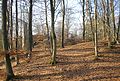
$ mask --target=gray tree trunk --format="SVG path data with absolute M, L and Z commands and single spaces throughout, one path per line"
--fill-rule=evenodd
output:
M 119 37 L 120 25 L 120 0 L 119 2 L 119 19 L 117 31 L 117 43 L 119 43 Z
M 52 54 L 51 63 L 52 65 L 56 64 L 56 38 L 54 26 L 55 21 L 54 23 L 55 10 L 55 0 L 50 0 L 50 4 L 51 12 L 51 30 L 52 28 L 51 33 L 51 38 L 52 50 Z
M 106 18 L 105 20 L 106 13 L 106 9 L 105 2 L 106 1 L 102 0 L 103 13 L 103 21 L 102 19 L 103 23 L 103 39 L 106 39 L 106 26 L 105 22 Z
M 49 41 L 49 32 L 48 21 L 48 17 L 47 12 L 48 14 L 47 7 L 47 2 L 48 1 L 44 0 L 45 6 L 45 16 L 46 22 L 46 26 L 48 38 Z
M 97 32 L 97 0 L 94 0 L 95 10 L 95 34 L 94 32 L 95 38 L 95 56 L 97 59 L 98 55 L 98 45 Z
M 116 35 L 116 28 L 115 21 L 114 8 L 114 0 L 110 0 L 111 11 L 112 17 L 113 27 L 114 25 L 113 36 L 114 42 L 117 42 Z
M 111 32 L 110 29 L 111 31 L 110 24 L 110 20 L 109 22 L 110 14 L 109 1 L 110 0 L 107 0 L 107 23 L 108 29 L 107 27 L 108 31 L 108 35 L 107 33 L 108 37 L 108 48 L 111 48 L 111 37 L 110 34 L 111 36 Z

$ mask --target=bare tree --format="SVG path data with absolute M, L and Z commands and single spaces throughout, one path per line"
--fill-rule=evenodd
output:
M 13 0 L 11 0 L 11 11 L 10 15 L 11 15 L 10 17 L 11 19 L 10 18 L 11 22 L 10 35 L 10 39 L 11 37 L 10 41 L 11 45 L 10 44 L 11 48 L 12 51 L 13 47 L 13 20 L 12 16 L 13 18 L 12 14 L 13 10 L 12 12 Z
M 114 8 L 114 0 L 110 0 L 110 5 L 111 9 L 112 19 L 114 29 L 113 32 L 113 36 L 114 42 L 117 42 L 116 37 L 116 28 L 115 21 Z
M 108 47 L 111 48 L 111 39 L 110 34 L 111 36 L 111 32 L 110 29 L 111 31 L 110 24 L 110 19 L 109 21 L 110 15 L 110 11 L 109 4 L 109 0 L 107 0 L 107 21 L 108 33 Z
M 5 57 L 6 71 L 7 78 L 6 81 L 7 81 L 14 77 L 14 75 L 11 64 L 10 59 L 9 51 L 8 46 L 9 45 L 8 42 L 9 44 L 8 39 L 8 34 L 6 33 L 7 31 L 7 26 L 6 21 L 7 23 L 6 18 L 7 4 L 7 0 L 2 0 L 2 23 L 3 37 L 3 49 L 5 53 Z
M 119 37 L 120 25 L 120 0 L 119 2 L 119 15 L 118 26 L 117 31 L 117 35 L 116 40 L 117 38 L 117 43 L 119 43 Z
M 32 5 L 32 0 L 30 0 L 29 3 L 30 3 L 29 10 L 29 49 L 28 58 L 31 58 L 32 49 L 33 45 L 33 41 L 32 32 L 32 9 L 33 3 Z
M 52 50 L 52 53 L 51 64 L 54 64 L 52 65 L 56 64 L 56 36 L 54 26 L 55 21 L 54 23 L 55 15 L 55 0 L 50 0 L 50 4 L 51 12 L 51 44 L 52 48 L 51 46 Z
M 65 15 L 65 0 L 62 0 L 62 29 L 61 42 L 61 47 L 64 48 L 64 27 Z
M 83 5 L 82 3 L 83 8 L 82 6 L 83 18 L 83 40 L 85 40 L 85 0 L 83 0 Z
M 16 1 L 16 56 L 17 64 L 19 64 L 19 57 L 17 51 L 18 53 L 18 5 L 17 0 Z
M 94 34 L 95 38 L 94 42 L 95 40 L 95 56 L 97 59 L 98 55 L 98 47 L 97 43 L 98 45 L 97 34 L 97 0 L 94 0 L 95 10 L 95 33 Z
M 48 38 L 49 40 L 49 32 L 48 21 L 48 17 L 47 4 L 47 0 L 44 0 L 45 6 L 45 14 L 46 26 Z

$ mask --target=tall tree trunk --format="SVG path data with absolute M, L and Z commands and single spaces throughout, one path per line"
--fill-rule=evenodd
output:
M 103 13 L 103 21 L 102 19 L 103 23 L 103 39 L 106 39 L 106 27 L 105 22 L 106 18 L 105 20 L 106 12 L 105 6 L 105 2 L 106 1 L 102 0 L 102 4 L 103 10 L 102 9 Z
M 85 0 L 83 0 L 83 6 L 82 4 L 83 8 L 82 6 L 83 16 L 83 40 L 85 40 Z
M 65 16 L 65 0 L 62 0 L 62 30 L 61 43 L 61 47 L 64 48 L 64 28 Z
M 111 39 L 110 34 L 111 36 L 111 32 L 110 29 L 111 31 L 110 24 L 110 20 L 109 22 L 110 15 L 110 11 L 109 4 L 109 0 L 107 0 L 107 20 L 108 32 L 108 48 L 111 48 Z
M 98 55 L 98 46 L 97 33 L 97 0 L 94 0 L 95 10 L 95 34 L 94 32 L 95 38 L 95 56 L 97 59 Z
M 115 22 L 114 9 L 114 0 L 110 0 L 111 11 L 112 15 L 112 20 L 114 28 L 113 33 L 114 37 L 113 35 L 114 42 L 117 42 L 116 37 L 116 27 Z
M 91 12 L 92 14 L 92 9 L 90 0 L 87 0 L 87 2 L 89 6 L 88 5 L 89 8 L 88 9 L 90 21 L 91 30 L 92 34 L 92 39 L 94 42 L 94 33 L 92 21 Z
M 51 33 L 51 38 L 52 42 L 51 40 L 52 44 L 51 42 L 52 46 L 52 53 L 51 64 L 54 64 L 52 65 L 56 64 L 56 38 L 54 26 L 55 21 L 54 23 L 55 10 L 55 0 L 50 0 L 50 4 L 51 12 L 51 30 L 52 28 Z
M 29 51 L 28 58 L 31 58 L 32 49 L 33 45 L 33 41 L 32 32 L 32 9 L 33 3 L 32 5 L 32 0 L 30 0 L 29 3 L 30 3 L 29 12 Z
M 12 10 L 13 0 L 11 0 L 11 14 L 10 12 L 11 18 L 10 16 L 11 20 L 10 18 L 11 22 L 11 26 L 10 31 L 10 36 L 11 40 L 10 38 L 11 46 L 10 44 L 11 48 L 12 51 L 13 47 L 13 23 L 12 14 Z
M 17 51 L 18 53 L 18 7 L 17 9 L 18 5 L 17 0 L 16 1 L 16 58 L 17 62 L 16 60 L 17 64 L 19 64 L 19 57 Z
M 6 32 L 7 32 L 7 26 L 6 21 L 7 23 L 6 18 L 7 4 L 7 0 L 2 0 L 2 23 L 3 37 L 3 49 L 5 53 L 5 61 L 6 69 L 7 81 L 12 78 L 14 77 L 14 75 L 11 64 L 10 60 L 10 56 L 8 50 L 9 52 L 8 47 L 8 36 Z
M 47 2 L 48 1 L 44 0 L 45 6 L 45 16 L 46 22 L 46 26 L 48 38 L 49 41 L 49 32 L 48 21 L 48 17 L 47 12 L 48 14 L 47 9 Z
M 117 43 L 119 43 L 119 37 L 120 25 L 120 0 L 119 3 L 119 18 L 117 31 L 117 38 L 116 36 L 117 40 Z
M 23 46 L 22 41 L 23 38 L 22 33 L 23 32 L 22 29 L 23 31 L 22 23 L 23 25 L 22 21 L 23 23 L 22 19 L 23 15 L 22 14 L 22 5 L 21 4 L 22 4 L 20 0 L 20 7 L 21 12 L 20 16 L 21 18 L 20 23 L 21 21 L 20 25 L 21 23 L 20 28 L 20 49 L 22 49 L 22 44 Z

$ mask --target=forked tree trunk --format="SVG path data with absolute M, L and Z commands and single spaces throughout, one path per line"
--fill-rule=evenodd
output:
M 14 77 L 14 75 L 11 64 L 10 60 L 10 56 L 8 50 L 8 36 L 6 32 L 7 32 L 7 26 L 6 21 L 7 23 L 6 18 L 7 4 L 7 0 L 2 0 L 2 25 L 3 35 L 2 33 L 3 37 L 3 50 L 5 53 L 5 63 L 6 69 L 7 81 Z
M 51 30 L 52 28 L 51 33 L 51 38 L 52 50 L 52 54 L 51 63 L 52 65 L 56 64 L 56 37 L 55 33 L 54 24 L 56 22 L 54 22 L 55 8 L 55 0 L 50 0 L 50 4 L 51 12 Z

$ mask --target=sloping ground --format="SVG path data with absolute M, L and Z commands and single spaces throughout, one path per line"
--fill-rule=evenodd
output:
M 120 45 L 115 45 L 112 50 L 110 50 L 105 47 L 103 42 L 100 42 L 99 45 L 99 59 L 95 60 L 94 57 L 94 50 L 92 42 L 88 42 L 84 43 L 81 43 L 76 45 L 68 46 L 62 49 L 58 49 L 57 55 L 57 59 L 58 63 L 54 66 L 50 65 L 49 63 L 50 59 L 50 55 L 49 52 L 41 48 L 34 48 L 33 56 L 30 62 L 29 63 L 25 62 L 23 62 L 17 66 L 14 66 L 14 72 L 16 76 L 17 74 L 15 81 L 120 81 Z M 2 71 L 4 70 L 0 70 L 0 72 Z

